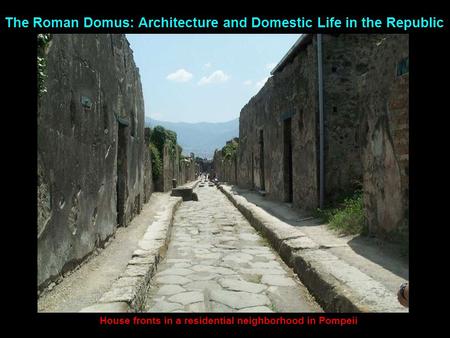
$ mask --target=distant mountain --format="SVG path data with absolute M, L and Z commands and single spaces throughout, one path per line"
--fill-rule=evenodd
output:
M 197 123 L 175 122 L 160 121 L 145 117 L 145 125 L 153 127 L 160 125 L 177 133 L 177 137 L 178 143 L 182 146 L 184 155 L 187 155 L 192 152 L 198 157 L 212 159 L 215 150 L 223 147 L 226 143 L 226 141 L 239 136 L 239 118 L 226 122 L 215 123 L 203 122 Z

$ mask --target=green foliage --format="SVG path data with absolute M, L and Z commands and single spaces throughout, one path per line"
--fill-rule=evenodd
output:
M 328 222 L 329 228 L 335 230 L 339 233 L 344 235 L 353 234 L 367 234 L 367 231 L 365 223 L 364 209 L 362 191 L 357 190 L 352 197 L 345 198 L 341 206 L 337 208 L 321 209 L 317 209 L 317 216 L 321 217 L 326 222 Z
M 37 73 L 38 95 L 40 96 L 47 91 L 45 87 L 45 83 L 47 63 L 45 57 L 45 51 L 51 39 L 51 34 L 38 34 L 37 39 L 38 43 L 37 62 Z
M 153 180 L 157 180 L 160 176 L 162 174 L 163 166 L 163 165 L 160 153 L 158 149 L 155 144 L 151 143 L 150 143 L 149 147 L 151 155 L 152 169 Z
M 171 158 L 174 159 L 176 154 L 177 146 L 177 137 L 176 133 L 163 127 L 158 125 L 153 128 L 150 138 L 150 142 L 154 144 L 158 150 L 162 157 L 165 143 L 168 145 L 169 153 Z
M 237 137 L 227 143 L 222 149 L 222 153 L 223 159 L 229 161 L 235 158 L 237 153 L 238 145 Z

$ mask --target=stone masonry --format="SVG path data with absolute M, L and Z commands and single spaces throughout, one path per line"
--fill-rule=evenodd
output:
M 371 46 L 370 55 L 370 69 L 360 78 L 359 103 L 363 118 L 361 122 L 361 139 L 364 194 L 364 200 L 370 232 L 382 236 L 386 236 L 395 231 L 401 240 L 407 240 L 409 229 L 409 101 L 409 65 L 408 40 L 406 35 L 387 35 L 378 37 Z
M 351 193 L 362 186 L 367 220 L 371 233 L 386 234 L 401 228 L 407 229 L 408 191 L 408 97 L 408 35 L 350 34 L 331 35 L 325 34 L 322 41 L 323 86 L 324 102 L 324 131 L 325 205 L 330 204 Z M 239 146 L 237 160 L 237 184 L 241 187 L 264 191 L 268 199 L 288 202 L 298 209 L 310 212 L 319 207 L 319 122 L 317 34 L 308 34 L 261 89 L 240 112 Z
M 237 184 L 237 179 L 238 175 L 237 170 L 237 157 L 229 158 L 224 158 L 221 150 L 216 150 L 214 154 L 213 160 L 214 174 L 216 174 L 220 182 L 226 182 L 229 184 Z
M 148 162 L 144 140 L 144 105 L 139 73 L 133 59 L 133 54 L 124 35 L 60 34 L 53 35 L 45 56 L 47 67 L 46 91 L 39 100 L 38 113 L 38 286 L 42 288 L 78 264 L 97 247 L 102 245 L 114 232 L 118 225 L 126 226 L 134 216 L 140 212 L 143 202 L 149 198 L 152 187 L 146 184 L 144 194 L 144 184 L 151 172 L 144 174 L 144 162 Z
M 170 149 L 168 144 L 165 144 L 163 150 L 162 159 L 163 163 L 162 174 L 156 181 L 156 190 L 166 192 L 172 190 L 172 181 L 174 178 L 177 182 L 177 185 L 182 185 L 195 179 L 195 174 L 196 166 L 193 157 L 188 157 L 184 159 L 180 159 L 181 155 L 177 148 L 173 154 L 170 153 Z

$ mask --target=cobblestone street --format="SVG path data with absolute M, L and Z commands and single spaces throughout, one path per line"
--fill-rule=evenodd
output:
M 216 187 L 207 185 L 196 188 L 199 201 L 183 202 L 175 214 L 171 240 L 165 259 L 158 267 L 158 271 L 153 278 L 146 302 L 146 310 L 150 312 L 317 312 L 322 310 L 295 275 L 284 263 L 227 198 Z

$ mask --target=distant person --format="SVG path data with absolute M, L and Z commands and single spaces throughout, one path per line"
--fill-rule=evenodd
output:
M 406 282 L 401 284 L 399 290 L 397 294 L 398 300 L 402 306 L 403 305 L 405 307 L 409 307 L 409 282 Z

